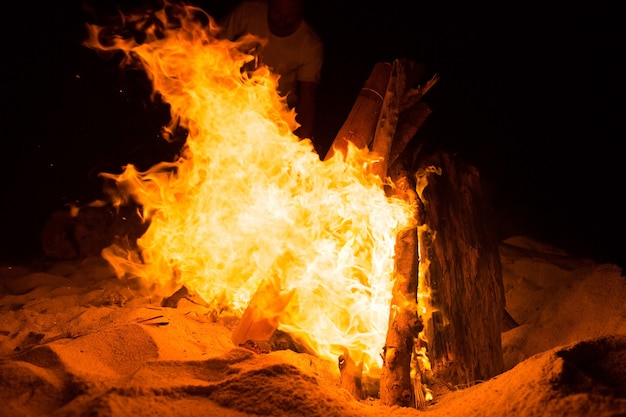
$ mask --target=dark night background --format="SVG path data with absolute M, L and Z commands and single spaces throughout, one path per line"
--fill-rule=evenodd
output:
M 427 149 L 445 149 L 479 168 L 498 214 L 493 223 L 502 238 L 518 233 L 539 239 L 583 257 L 626 266 L 624 204 L 626 176 L 621 149 L 624 138 L 625 54 L 624 6 L 616 2 L 481 2 L 394 0 L 373 3 L 323 0 L 309 2 L 306 15 L 326 44 L 326 57 L 320 94 L 316 145 L 323 154 L 342 124 L 375 63 L 402 57 L 425 63 L 441 80 L 425 97 L 434 112 L 417 135 Z M 47 216 L 70 202 L 88 202 L 101 192 L 97 172 L 117 172 L 129 161 L 146 168 L 174 151 L 159 136 L 159 127 L 168 119 L 165 107 L 151 102 L 142 73 L 121 71 L 114 60 L 108 60 L 81 46 L 83 25 L 87 18 L 78 0 L 7 6 L 3 34 L 3 122 L 1 242 L 1 260 L 29 260 L 39 256 L 38 234 Z M 194 3 L 218 18 L 235 2 L 231 0 L 204 0 Z M 114 10 L 114 1 L 92 0 L 90 5 L 105 14 Z

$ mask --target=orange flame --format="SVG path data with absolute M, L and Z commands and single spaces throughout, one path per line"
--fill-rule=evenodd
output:
M 104 45 L 105 29 L 91 25 L 88 46 L 100 50 L 122 50 L 131 59 L 140 60 L 153 83 L 153 87 L 171 107 L 173 118 L 185 126 L 189 133 L 179 160 L 162 162 L 142 173 L 129 164 L 120 175 L 103 174 L 115 180 L 123 198 L 136 200 L 150 226 L 139 240 L 140 256 L 114 245 L 102 253 L 120 276 L 133 275 L 161 288 L 162 295 L 183 284 L 220 310 L 226 308 L 240 316 L 260 284 L 269 283 L 290 301 L 280 319 L 280 328 L 305 341 L 319 356 L 334 360 L 347 349 L 361 354 L 366 369 L 381 368 L 380 353 L 385 341 L 394 276 L 394 246 L 397 233 L 412 224 L 411 208 L 405 202 L 385 196 L 381 179 L 370 172 L 377 157 L 352 145 L 345 156 L 341 154 L 322 162 L 309 140 L 299 140 L 292 132 L 296 128 L 295 115 L 276 91 L 277 77 L 264 66 L 249 73 L 241 69 L 255 57 L 239 52 L 252 38 L 236 42 L 217 39 L 218 29 L 213 20 L 196 7 L 171 7 L 126 18 L 126 24 L 144 31 L 143 42 L 112 35 Z

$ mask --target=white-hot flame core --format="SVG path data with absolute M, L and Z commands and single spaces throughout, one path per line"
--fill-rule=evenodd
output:
M 142 63 L 156 90 L 171 107 L 172 117 L 188 128 L 187 142 L 178 161 L 164 162 L 141 173 L 129 164 L 120 175 L 104 174 L 116 181 L 121 194 L 138 202 L 150 226 L 138 242 L 142 259 L 118 247 L 108 248 L 103 254 L 120 275 L 140 276 L 145 282 L 162 287 L 163 294 L 183 284 L 219 309 L 227 308 L 238 315 L 244 311 L 252 295 L 262 282 L 270 282 L 279 293 L 294 293 L 280 320 L 280 328 L 305 341 L 319 356 L 333 360 L 346 349 L 364 361 L 365 369 L 380 367 L 380 355 L 386 335 L 394 277 L 394 246 L 397 233 L 412 224 L 411 208 L 403 201 L 386 197 L 381 179 L 371 173 L 374 156 L 351 145 L 346 155 L 341 154 L 322 162 L 309 140 L 300 140 L 292 133 L 296 126 L 295 115 L 276 92 L 277 77 L 262 67 L 249 74 L 240 69 L 252 57 L 237 51 L 250 39 L 235 43 L 215 38 L 218 29 L 211 18 L 206 26 L 191 18 L 201 12 L 191 6 L 176 9 L 177 25 L 172 27 L 164 10 L 150 13 L 164 24 L 157 29 L 148 25 L 143 43 L 114 36 L 106 46 L 97 41 L 103 29 L 91 26 L 90 48 L 120 50 Z M 144 16 L 125 17 L 137 27 L 145 22 Z

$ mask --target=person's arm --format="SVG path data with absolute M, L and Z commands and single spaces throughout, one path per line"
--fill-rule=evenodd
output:
M 314 82 L 299 82 L 298 102 L 296 108 L 296 119 L 301 126 L 295 131 L 296 135 L 302 139 L 307 138 L 312 138 L 314 125 L 315 121 L 317 89 L 318 85 Z

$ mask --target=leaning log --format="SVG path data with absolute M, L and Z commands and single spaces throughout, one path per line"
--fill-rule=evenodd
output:
M 382 404 L 390 406 L 416 407 L 414 386 L 411 376 L 411 365 L 415 341 L 423 327 L 417 311 L 418 264 L 417 231 L 415 226 L 398 234 L 395 249 L 396 262 L 395 281 L 392 298 L 392 305 L 390 311 L 389 326 L 383 351 L 383 365 L 380 381 L 380 399 Z M 415 191 L 415 186 L 407 173 L 403 172 L 400 177 L 393 179 L 396 186 L 395 195 L 411 204 L 416 219 L 417 199 Z
M 393 165 L 400 157 L 407 147 L 409 143 L 415 136 L 428 117 L 432 112 L 428 104 L 422 101 L 418 101 L 399 115 L 398 125 L 389 155 L 389 166 Z
M 425 323 L 425 335 L 428 341 L 430 361 L 434 376 L 454 386 L 468 386 L 478 381 L 488 379 L 502 372 L 504 367 L 501 339 L 502 319 L 504 308 L 504 294 L 497 238 L 491 222 L 493 214 L 488 200 L 484 194 L 478 169 L 442 151 L 423 156 L 418 159 L 418 211 L 420 258 L 423 268 L 421 278 L 431 290 L 432 315 Z
M 396 60 L 393 64 L 377 63 L 360 93 L 349 115 L 324 160 L 329 160 L 337 151 L 346 156 L 350 143 L 360 149 L 368 148 L 380 156 L 381 163 L 374 166 L 373 171 L 385 181 L 392 154 L 395 150 L 394 161 L 430 113 L 428 106 L 411 106 L 403 119 L 399 115 L 402 100 L 406 95 L 407 78 L 414 81 L 419 72 L 413 67 L 406 73 L 408 62 Z M 392 365 L 381 389 L 391 405 L 405 405 L 406 389 L 413 393 L 410 372 L 410 366 L 414 340 L 421 329 L 421 323 L 415 308 L 417 265 L 416 228 L 405 232 L 398 237 L 397 258 L 397 272 L 401 278 L 397 282 L 392 309 L 400 306 L 389 325 L 393 330 L 388 336 L 385 350 L 387 363 Z M 258 288 L 233 334 L 232 340 L 237 345 L 244 345 L 250 342 L 267 342 L 278 327 L 281 313 L 290 300 L 290 294 L 282 294 L 278 288 L 268 283 Z M 361 399 L 361 363 L 355 363 L 349 351 L 339 358 L 342 384 L 357 399 Z M 395 178 L 402 186 L 397 188 L 399 198 L 403 198 L 415 205 L 415 200 L 406 171 L 402 177 Z M 393 148 L 397 137 L 397 126 L 401 119 L 403 125 L 401 146 Z M 421 116 L 416 120 L 410 120 L 415 114 Z M 410 393 L 409 401 L 414 402 Z M 413 105 L 417 102 L 413 96 Z
M 379 155 L 379 159 L 372 167 L 372 173 L 379 176 L 384 184 L 387 173 L 387 163 L 397 123 L 399 110 L 399 94 L 398 75 L 399 69 L 397 63 L 389 64 L 383 63 L 376 65 L 362 92 L 368 94 L 358 98 L 352 111 L 342 130 L 333 144 L 331 150 L 340 151 L 346 154 L 348 144 L 346 140 L 345 132 L 359 132 L 359 137 L 352 137 L 350 141 L 354 143 L 359 149 L 367 147 L 373 152 Z M 362 400 L 362 363 L 355 362 L 350 352 L 346 350 L 338 359 L 342 387 L 352 394 L 355 399 Z M 380 103 L 374 103 L 367 98 L 372 86 L 380 90 Z M 370 118 L 375 104 L 378 116 L 373 124 Z M 385 89 L 380 88 L 386 79 Z
M 387 175 L 387 170 L 389 163 L 389 158 L 398 122 L 400 101 L 402 95 L 404 90 L 404 80 L 405 76 L 402 65 L 397 59 L 393 64 L 386 89 L 374 136 L 370 150 L 379 157 L 378 163 L 374 164 L 372 169 L 373 173 L 379 176 L 384 182 Z
M 324 159 L 328 160 L 337 152 L 342 152 L 345 156 L 350 142 L 359 149 L 363 149 L 371 144 L 373 140 L 376 127 L 391 73 L 392 67 L 390 63 L 381 62 L 376 64 L 362 88 L 349 114 L 334 140 Z
M 400 107 L 397 125 L 388 159 L 388 166 L 394 165 L 409 143 L 416 135 L 420 128 L 432 112 L 430 108 L 426 103 L 422 101 L 423 96 L 436 84 L 439 79 L 437 74 L 433 75 L 429 80 L 422 84 L 419 83 L 426 72 L 426 67 L 422 64 L 417 64 L 405 59 L 402 60 L 395 60 L 395 64 L 402 69 L 398 77 L 399 91 L 402 91 L 399 105 Z
M 416 185 L 413 176 L 406 170 L 402 161 L 397 161 L 400 155 L 431 112 L 428 106 L 419 101 L 424 94 L 412 94 L 416 91 L 420 93 L 420 88 L 407 90 L 407 85 L 414 85 L 425 71 L 423 67 L 415 68 L 410 61 L 396 60 L 393 64 L 393 69 L 372 148 L 382 159 L 375 167 L 377 175 L 390 177 L 394 186 L 391 191 L 395 197 L 404 200 L 412 207 L 415 226 L 398 234 L 395 249 L 396 262 L 395 269 L 396 279 L 393 290 L 388 330 L 383 351 L 383 365 L 380 381 L 380 400 L 384 405 L 422 408 L 426 405 L 422 394 L 421 378 L 417 375 L 413 379 L 411 373 L 415 342 L 423 326 L 417 311 L 418 267 L 417 202 Z

